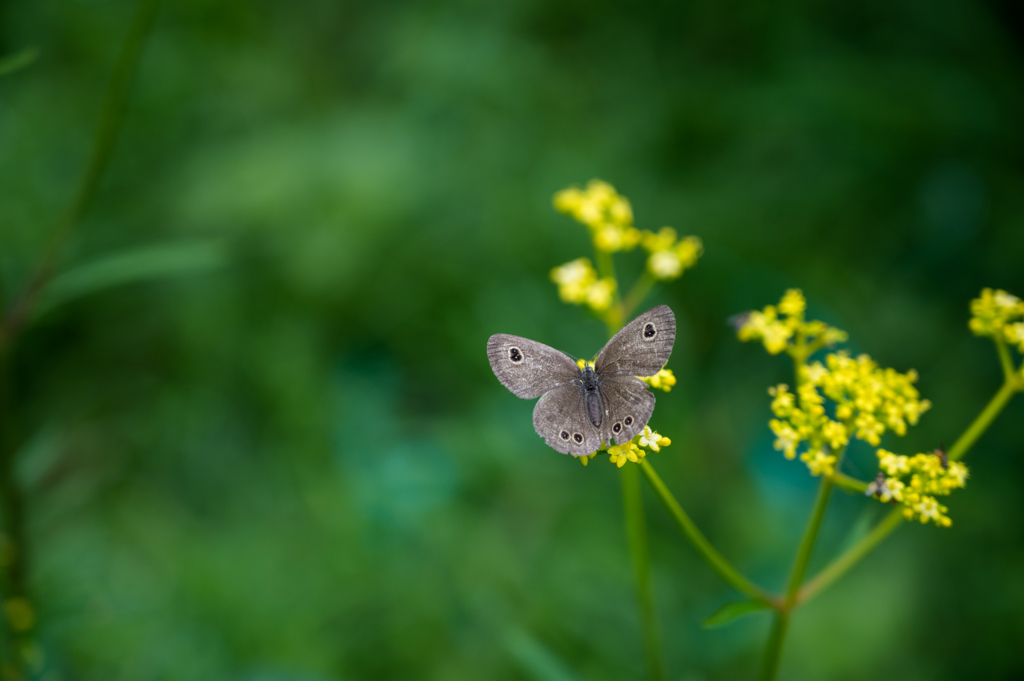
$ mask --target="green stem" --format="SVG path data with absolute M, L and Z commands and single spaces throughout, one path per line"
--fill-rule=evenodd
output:
M 686 539 L 706 563 L 723 581 L 749 596 L 774 608 L 779 606 L 777 600 L 767 592 L 750 581 L 735 568 L 716 550 L 684 511 L 645 457 L 640 462 L 640 467 L 660 500 L 673 518 Z
M 1014 368 L 1012 359 L 1006 343 L 999 335 L 993 337 L 1004 375 L 1004 380 L 1009 381 L 1014 380 Z
M 799 547 L 787 587 L 782 611 L 776 614 L 776 619 L 764 654 L 761 677 L 762 681 L 771 681 L 776 678 L 787 628 L 789 614 L 795 605 L 798 592 L 806 572 L 827 506 L 828 500 L 834 484 L 832 478 L 823 475 L 813 509 Z
M 872 531 L 813 578 L 804 584 L 798 593 L 796 603 L 801 604 L 808 600 L 840 577 L 876 546 L 904 521 L 904 517 L 900 509 L 895 509 L 887 515 L 885 519 L 873 528 Z
M 823 477 L 819 486 L 818 493 L 808 523 L 801 541 L 787 587 L 786 594 L 786 607 L 791 607 L 797 592 L 803 580 L 825 512 L 830 494 L 834 484 L 831 478 Z
M 103 174 L 109 163 L 121 124 L 129 91 L 142 50 L 159 8 L 160 0 L 140 0 L 136 7 L 129 30 L 116 62 L 103 100 L 90 154 L 73 199 L 52 232 L 48 244 L 28 281 L 4 318 L 1 333 L 10 341 L 14 340 L 28 319 L 41 293 L 54 274 L 64 246 L 92 202 Z
M 612 278 L 615 282 L 616 286 L 612 296 L 612 303 L 604 315 L 604 319 L 611 335 L 621 327 L 624 321 L 622 314 L 618 282 L 615 275 L 614 263 L 611 253 L 598 249 L 595 244 L 595 256 L 598 272 L 601 278 Z
M 667 678 L 650 580 L 650 559 L 648 539 L 641 494 L 640 480 L 634 466 L 626 465 L 621 471 L 627 534 L 636 580 L 637 597 L 640 609 L 645 657 L 650 678 L 654 681 L 666 681 Z
M 3 531 L 1 551 L 3 601 L 9 612 L 19 612 L 21 617 L 7 617 L 7 649 L 16 669 L 23 670 L 27 662 L 21 652 L 31 640 L 35 617 L 28 593 L 28 551 L 25 527 L 25 513 L 24 494 L 17 482 L 15 471 L 17 438 L 13 416 L 11 364 L 11 348 L 5 344 L 0 349 L 0 485 Z
M 836 472 L 832 477 L 835 486 L 840 489 L 858 494 L 864 494 L 868 488 L 868 483 L 842 473 Z
M 778 611 L 775 616 L 761 667 L 760 679 L 775 679 L 779 665 L 783 642 L 788 629 L 789 613 L 785 611 Z
M 954 461 L 961 459 L 980 436 L 984 433 L 1015 393 L 1021 389 L 1021 383 L 1011 373 L 1002 386 L 984 409 L 947 452 L 949 460 Z
M 621 304 L 620 313 L 620 318 L 623 320 L 630 318 L 635 310 L 646 297 L 656 283 L 656 279 L 645 269 L 643 273 L 623 300 Z

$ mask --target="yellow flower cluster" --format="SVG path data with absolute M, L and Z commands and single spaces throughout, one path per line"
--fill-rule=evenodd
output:
M 836 403 L 835 415 L 838 420 L 852 424 L 856 429 L 856 437 L 874 446 L 880 444 L 880 438 L 887 428 L 902 436 L 906 434 L 907 425 L 916 425 L 921 415 L 931 407 L 930 401 L 922 399 L 914 384 L 918 377 L 914 369 L 902 374 L 890 368 L 882 369 L 867 354 L 852 358 L 845 352 L 828 354 L 825 364 L 815 362 L 803 368 L 803 375 L 807 382 L 821 388 L 826 397 Z
M 672 388 L 677 382 L 672 370 L 662 368 L 656 375 L 645 377 L 638 377 L 653 388 L 662 390 L 666 392 L 670 392 Z
M 816 362 L 800 368 L 801 383 L 794 395 L 785 384 L 768 389 L 773 398 L 772 409 L 777 418 L 770 421 L 770 427 L 776 436 L 775 448 L 792 460 L 802 444 L 807 444 L 800 458 L 806 463 L 812 475 L 833 475 L 837 458 L 834 452 L 843 448 L 852 436 L 877 446 L 883 433 L 888 429 L 904 436 L 908 424 L 915 425 L 921 414 L 931 407 L 930 402 L 922 399 L 913 384 L 917 378 L 916 372 L 912 371 L 902 374 L 892 369 L 882 369 L 866 355 L 853 358 L 842 352 L 829 354 L 824 363 Z M 827 414 L 825 406 L 826 398 L 834 404 L 834 419 Z
M 984 288 L 979 298 L 972 300 L 971 305 L 972 317 L 969 322 L 969 327 L 976 335 L 996 338 L 1000 337 L 1024 354 L 1024 301 L 1017 297 L 1003 290 L 995 290 Z
M 632 209 L 628 199 L 618 193 L 612 185 L 597 179 L 590 181 L 585 189 L 572 187 L 559 191 L 554 198 L 554 204 L 557 210 L 571 216 L 589 228 L 596 250 L 608 253 L 631 250 L 641 243 L 648 254 L 647 269 L 657 280 L 671 280 L 679 277 L 688 269 L 693 267 L 703 252 L 703 245 L 698 237 L 688 236 L 680 240 L 675 230 L 666 226 L 656 233 L 645 230 L 641 232 L 634 226 Z M 584 302 L 582 294 L 578 293 L 568 302 Z
M 742 341 L 762 341 L 769 354 L 778 354 L 792 347 L 794 341 L 800 341 L 801 347 L 808 348 L 805 356 L 824 346 L 831 347 L 847 339 L 847 333 L 820 321 L 805 321 L 806 301 L 800 289 L 788 289 L 777 306 L 770 305 L 759 311 L 752 311 L 739 316 L 737 326 L 738 338 Z
M 642 245 L 649 253 L 647 264 L 647 269 L 658 280 L 670 280 L 680 277 L 686 270 L 695 266 L 698 260 L 703 253 L 703 246 L 701 240 L 695 236 L 688 236 L 679 241 L 676 231 L 670 227 L 664 227 L 657 233 L 645 231 L 643 235 Z
M 597 273 L 589 259 L 585 258 L 580 258 L 551 270 L 551 279 L 558 285 L 560 298 L 565 302 L 576 304 L 585 304 L 597 311 L 605 311 L 612 305 L 616 288 L 616 279 L 609 277 L 598 279 Z
M 875 480 L 868 486 L 866 494 L 877 498 L 884 503 L 899 503 L 903 505 L 903 514 L 907 520 L 917 519 L 924 523 L 931 521 L 940 526 L 949 527 L 953 521 L 946 515 L 948 508 L 938 503 L 936 496 L 947 496 L 955 489 L 965 487 L 969 474 L 966 466 L 959 462 L 949 463 L 941 449 L 929 454 L 918 454 L 911 457 L 895 454 L 883 449 L 877 449 L 880 470 Z
M 642 235 L 633 225 L 633 213 L 629 200 L 618 194 L 612 185 L 594 178 L 583 191 L 575 186 L 559 191 L 554 198 L 555 208 L 561 212 L 570 215 L 589 228 L 596 247 L 599 251 L 612 252 L 631 250 L 640 242 Z
M 628 442 L 621 445 L 612 446 L 607 448 L 612 463 L 621 468 L 628 461 L 637 463 L 647 455 L 646 448 L 653 452 L 658 452 L 661 448 L 671 444 L 671 440 L 653 431 L 649 426 L 645 426 L 642 432 Z M 580 457 L 582 463 L 585 467 L 589 460 L 596 456 L 596 452 L 588 456 Z

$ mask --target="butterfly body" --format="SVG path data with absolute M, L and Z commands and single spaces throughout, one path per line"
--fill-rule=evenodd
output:
M 600 395 L 600 377 L 588 363 L 581 372 L 580 383 L 584 391 L 587 413 L 592 424 L 596 427 L 600 427 L 602 417 L 602 413 Z
M 655 397 L 638 377 L 655 375 L 668 360 L 675 339 L 675 318 L 668 306 L 659 306 L 639 316 L 620 330 L 603 348 L 592 365 L 588 362 L 581 368 L 566 354 L 530 339 L 504 334 L 494 334 L 488 341 L 488 355 L 493 371 L 503 385 L 518 396 L 527 399 L 540 398 L 534 410 L 534 425 L 537 432 L 556 451 L 582 457 L 593 453 L 603 445 L 620 444 L 628 441 L 643 429 L 653 412 Z

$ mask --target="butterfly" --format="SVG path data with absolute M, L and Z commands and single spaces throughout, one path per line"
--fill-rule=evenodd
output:
M 590 455 L 604 445 L 626 443 L 648 423 L 655 405 L 655 398 L 644 381 L 637 378 L 655 375 L 667 363 L 674 344 L 676 329 L 675 317 L 670 308 L 662 305 L 643 313 L 626 325 L 611 338 L 597 356 L 592 366 L 587 363 L 582 369 L 569 355 L 531 339 L 505 334 L 495 334 L 488 339 L 487 349 L 491 368 L 500 382 L 519 398 L 530 399 L 540 397 L 534 409 L 533 420 L 536 431 L 555 451 L 576 456 Z

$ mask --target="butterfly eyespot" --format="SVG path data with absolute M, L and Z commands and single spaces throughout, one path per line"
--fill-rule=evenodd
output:
M 657 331 L 653 323 L 647 323 L 643 330 L 643 337 L 647 340 L 653 339 L 657 335 Z
M 618 433 L 620 432 L 622 428 L 622 424 L 617 422 L 613 425 L 612 429 L 614 433 Z
M 583 438 L 582 434 L 578 433 L 574 433 L 573 438 L 577 444 L 582 443 L 584 438 Z
M 509 356 L 510 360 L 514 363 L 520 363 L 523 359 L 523 355 L 518 347 L 513 346 L 509 348 Z
M 560 435 L 560 437 L 564 440 L 568 440 L 570 436 L 568 432 L 566 431 L 562 431 Z
M 626 426 L 631 426 L 634 420 L 632 416 L 627 416 L 623 421 Z

